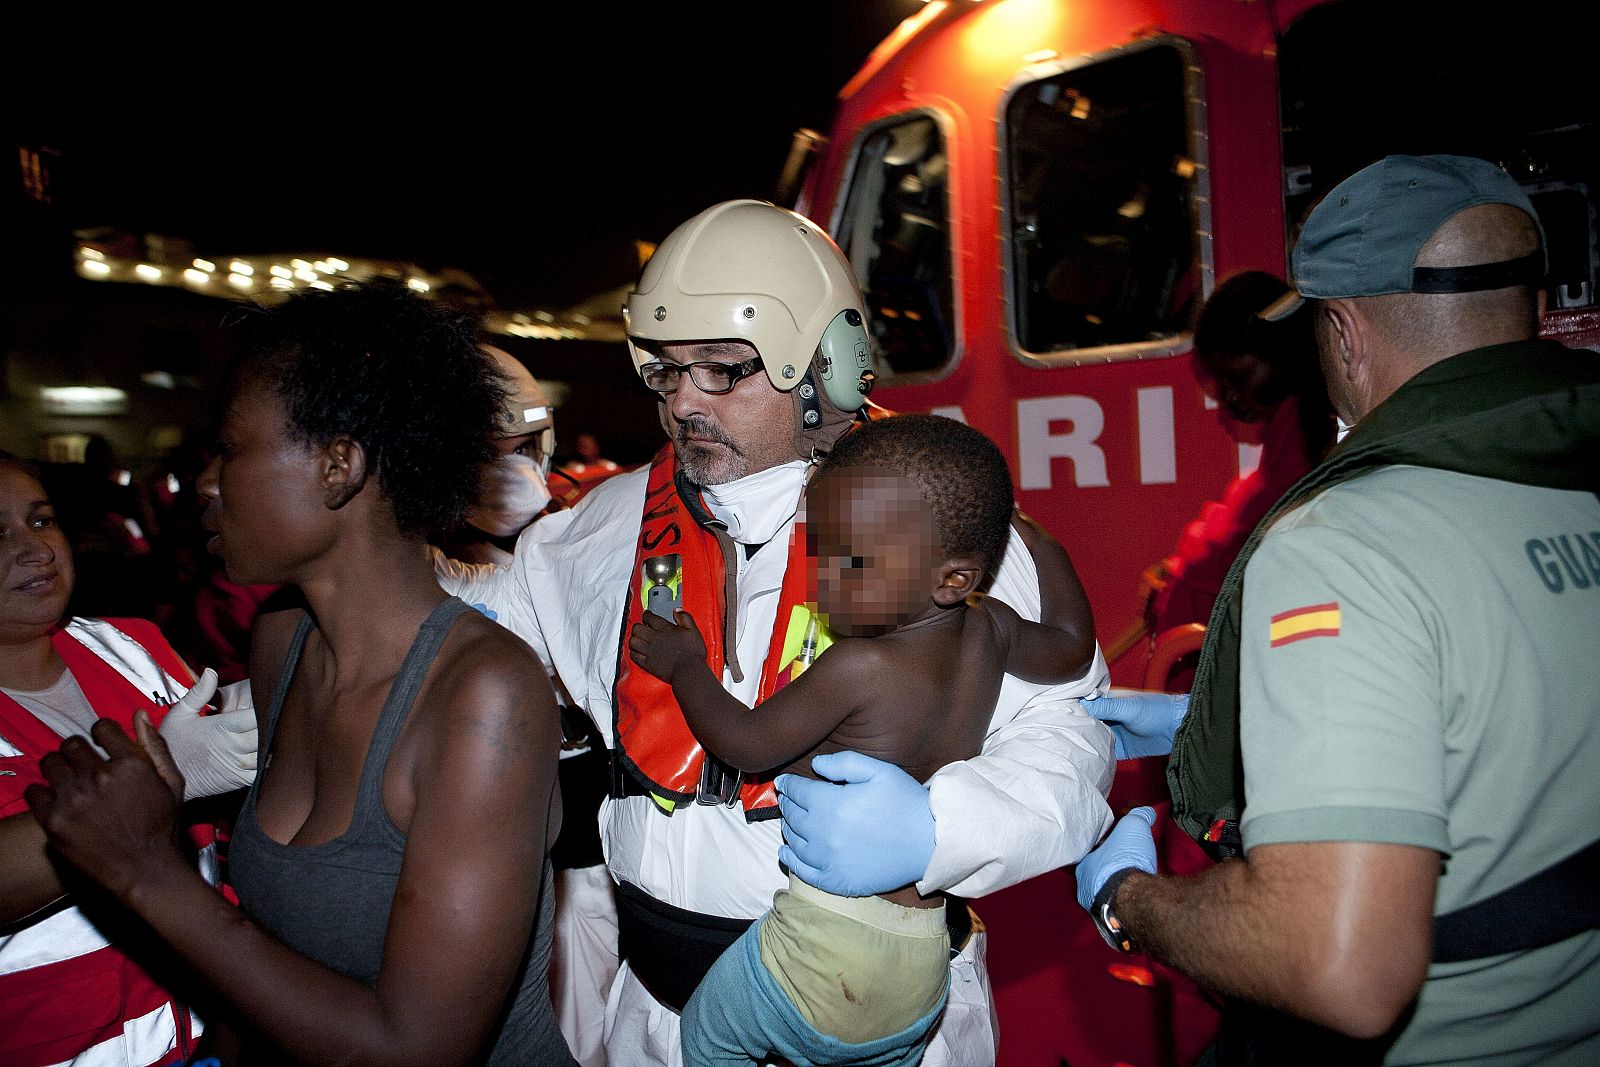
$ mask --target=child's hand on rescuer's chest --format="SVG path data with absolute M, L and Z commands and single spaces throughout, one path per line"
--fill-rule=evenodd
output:
M 631 629 L 629 649 L 635 663 L 651 674 L 670 684 L 679 665 L 696 662 L 705 664 L 706 652 L 704 641 L 691 615 L 679 610 L 673 623 L 649 612 Z

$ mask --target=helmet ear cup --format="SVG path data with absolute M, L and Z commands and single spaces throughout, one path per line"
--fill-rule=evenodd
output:
M 843 411 L 852 412 L 861 408 L 872 387 L 874 378 L 870 342 L 864 321 L 859 311 L 851 307 L 837 314 L 824 331 L 817 348 L 816 366 L 822 390 L 833 405 Z

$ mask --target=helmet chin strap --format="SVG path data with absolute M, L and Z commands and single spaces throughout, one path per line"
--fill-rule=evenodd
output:
M 802 459 L 815 460 L 825 456 L 857 417 L 857 411 L 846 411 L 834 405 L 817 382 L 813 363 L 807 370 L 799 385 L 790 391 L 795 411 L 795 450 Z

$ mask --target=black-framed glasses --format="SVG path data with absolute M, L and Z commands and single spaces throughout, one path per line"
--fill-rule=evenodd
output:
M 645 364 L 640 371 L 646 387 L 659 394 L 670 394 L 678 390 L 683 373 L 687 372 L 697 389 L 709 395 L 720 395 L 728 393 L 742 380 L 764 370 L 763 360 L 758 356 L 741 362 L 731 363 L 712 361 L 677 363 L 658 361 Z

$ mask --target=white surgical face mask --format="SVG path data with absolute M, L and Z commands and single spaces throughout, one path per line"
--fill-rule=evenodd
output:
M 485 474 L 484 496 L 481 504 L 469 510 L 467 520 L 473 526 L 493 536 L 511 536 L 530 524 L 551 501 L 551 495 L 539 464 L 528 457 L 515 453 L 498 458 Z
M 736 542 L 748 544 L 765 544 L 797 513 L 808 464 L 802 460 L 794 460 L 721 485 L 703 487 L 704 496 L 713 515 L 726 525 L 730 537 Z

